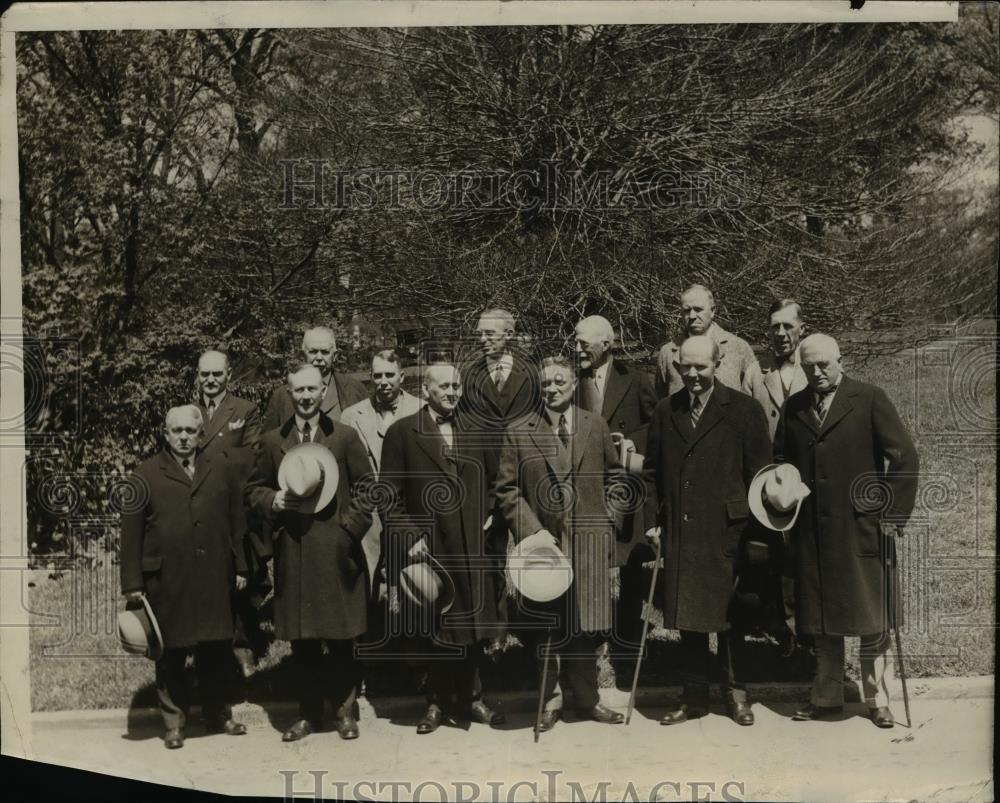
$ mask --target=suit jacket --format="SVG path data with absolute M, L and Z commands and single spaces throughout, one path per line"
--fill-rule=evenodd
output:
M 614 531 L 617 512 L 607 502 L 609 485 L 621 476 L 622 468 L 605 420 L 597 415 L 574 407 L 574 428 L 567 451 L 544 415 L 534 413 L 511 424 L 506 433 L 496 490 L 498 507 L 517 542 L 544 528 L 554 536 L 573 567 L 574 578 L 569 608 L 583 632 L 596 632 L 610 629 L 612 620 L 610 574 L 614 559 Z
M 365 632 L 367 596 L 361 540 L 371 523 L 371 513 L 367 504 L 367 486 L 371 479 L 371 465 L 355 430 L 321 415 L 315 442 L 326 446 L 338 461 L 339 481 L 334 498 L 326 508 L 314 515 L 290 511 L 275 512 L 271 506 L 278 489 L 277 472 L 286 451 L 299 442 L 293 419 L 264 434 L 253 474 L 245 489 L 248 504 L 271 525 L 274 541 L 274 613 L 276 638 L 285 640 L 308 639 L 350 639 Z
M 407 563 L 406 552 L 423 537 L 430 553 L 439 560 L 454 582 L 456 597 L 452 608 L 434 624 L 436 638 L 447 643 L 465 645 L 500 635 L 505 630 L 497 609 L 495 578 L 485 547 L 484 523 L 490 513 L 482 451 L 476 432 L 467 430 L 460 413 L 453 424 L 453 449 L 449 449 L 429 408 L 423 407 L 415 414 L 396 421 L 387 432 L 382 452 L 382 467 L 379 482 L 384 503 L 381 507 L 389 583 L 397 586 L 399 571 Z
M 774 353 L 769 352 L 751 368 L 749 383 L 752 395 L 761 405 L 765 412 L 772 441 L 775 435 L 782 408 L 788 397 L 807 387 L 805 374 L 800 365 L 798 350 L 794 356 L 794 370 L 789 391 L 786 397 Z
M 168 450 L 164 450 L 140 464 L 130 478 L 133 502 L 122 514 L 120 569 L 122 592 L 145 590 L 159 624 L 166 648 L 189 647 L 204 641 L 231 639 L 233 635 L 232 597 L 235 571 L 246 572 L 242 544 L 246 526 L 238 476 L 223 459 L 204 452 L 195 457 L 195 478 L 190 479 Z
M 770 461 L 770 440 L 763 411 L 752 398 L 717 382 L 695 429 L 690 422 L 690 396 L 686 389 L 659 403 L 650 430 L 646 457 L 647 475 L 659 504 L 664 573 L 664 627 L 704 632 L 718 632 L 728 629 L 728 608 L 733 595 L 736 567 L 742 539 L 751 521 L 746 492 L 754 475 Z
M 355 379 L 334 370 L 332 377 L 320 406 L 321 413 L 334 421 L 339 420 L 343 410 L 368 397 L 368 393 L 362 384 Z M 269 400 L 262 424 L 262 428 L 264 432 L 281 427 L 294 415 L 294 408 L 285 384 L 274 389 Z
M 751 346 L 744 340 L 713 323 L 707 334 L 719 345 L 721 356 L 720 364 L 716 371 L 715 379 L 719 382 L 749 395 L 750 391 L 749 381 L 751 368 L 757 361 Z M 682 334 L 666 344 L 661 348 L 658 357 L 658 370 L 656 378 L 656 390 L 658 398 L 663 399 L 685 388 L 682 381 L 674 366 L 674 362 L 679 360 L 680 345 L 686 337 Z
M 881 519 L 905 524 L 915 504 L 919 467 L 918 453 L 893 404 L 881 388 L 843 376 L 821 428 L 812 413 L 814 394 L 808 388 L 790 397 L 779 420 L 774 449 L 776 459 L 795 464 L 812 493 L 804 500 L 790 541 L 795 569 L 798 630 L 808 634 L 861 635 L 880 633 L 888 629 L 888 605 L 898 597 L 898 579 L 895 575 L 895 544 L 891 537 L 882 534 Z M 897 605 L 898 624 L 902 624 L 902 608 Z
M 371 398 L 366 398 L 345 409 L 341 418 L 342 423 L 351 426 L 357 431 L 377 474 L 380 472 L 382 448 L 386 432 L 379 432 L 380 418 L 376 412 Z M 368 569 L 369 581 L 374 583 L 376 572 L 380 557 L 382 524 L 380 516 L 375 516 L 363 540 L 363 547 Z M 403 390 L 399 398 L 395 417 L 392 423 L 415 413 L 423 406 L 424 402 Z
M 608 371 L 601 410 L 601 414 L 612 432 L 620 432 L 627 438 L 633 440 L 638 453 L 645 454 L 648 427 L 657 403 L 657 397 L 650 378 L 644 373 L 629 367 L 617 360 L 612 359 Z M 644 534 L 643 519 L 641 515 L 627 514 L 622 522 L 616 546 L 616 565 L 625 565 L 635 547 L 646 543 Z M 577 402 L 579 407 L 580 390 L 578 385 Z

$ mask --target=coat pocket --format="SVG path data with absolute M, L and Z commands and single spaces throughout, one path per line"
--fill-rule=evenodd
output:
M 162 563 L 162 556 L 143 556 L 141 560 L 142 573 L 150 573 L 157 572 L 161 569 Z
M 726 538 L 723 550 L 724 555 L 728 557 L 735 557 L 738 553 L 741 536 L 749 517 L 749 507 L 746 499 L 738 499 L 725 502 L 727 524 L 726 531 Z
M 870 513 L 863 514 L 855 511 L 854 529 L 856 536 L 856 543 L 855 554 L 860 557 L 878 557 L 881 553 L 881 533 L 879 517 Z

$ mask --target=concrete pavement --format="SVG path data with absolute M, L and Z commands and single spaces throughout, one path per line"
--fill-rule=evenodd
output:
M 665 708 L 663 690 L 646 691 L 628 727 L 575 721 L 571 714 L 534 745 L 530 697 L 522 695 L 503 700 L 509 723 L 500 729 L 443 727 L 433 734 L 417 736 L 414 726 L 421 709 L 417 700 L 380 703 L 378 717 L 370 704 L 362 701 L 361 739 L 345 743 L 330 731 L 290 744 L 280 742 L 280 730 L 294 719 L 294 708 L 286 704 L 240 706 L 237 715 L 251 727 L 245 737 L 207 736 L 192 723 L 184 749 L 165 751 L 158 720 L 147 712 L 58 712 L 33 714 L 35 758 L 47 762 L 138 779 L 231 794 L 383 800 L 712 800 L 866 800 L 990 801 L 994 798 L 992 777 L 993 677 L 916 680 L 911 683 L 913 727 L 879 730 L 864 717 L 861 704 L 852 703 L 838 721 L 795 723 L 789 719 L 802 688 L 754 688 L 756 725 L 741 728 L 724 716 L 720 704 L 704 719 L 667 728 L 657 723 Z M 602 690 L 603 701 L 624 712 L 628 696 L 619 690 Z M 902 719 L 901 702 L 893 710 Z

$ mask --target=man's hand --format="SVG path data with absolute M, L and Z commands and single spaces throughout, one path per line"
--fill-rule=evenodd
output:
M 422 536 L 408 551 L 408 557 L 415 557 L 420 554 L 429 552 L 424 538 Z
M 124 595 L 126 602 L 132 602 L 140 600 L 141 598 L 145 596 L 144 591 L 138 590 L 140 591 L 133 591 L 125 592 Z
M 235 579 L 236 591 L 242 591 L 246 589 L 248 581 L 246 575 L 241 574 L 237 574 Z
M 884 535 L 895 538 L 901 538 L 904 534 L 904 529 L 902 525 L 895 523 L 882 521 L 881 524 L 881 530 Z
M 551 546 L 559 548 L 559 541 L 546 529 L 542 529 L 531 535 L 530 537 L 540 545 Z
M 661 534 L 661 526 L 655 526 L 646 531 L 645 535 L 648 541 L 652 546 L 656 547 L 659 545 Z
M 303 498 L 291 491 L 287 490 L 279 490 L 276 494 L 272 503 L 272 507 L 276 512 L 289 511 L 296 511 L 301 508 Z

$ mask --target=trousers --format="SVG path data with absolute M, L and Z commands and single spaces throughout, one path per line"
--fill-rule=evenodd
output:
M 844 705 L 845 636 L 815 635 L 814 639 L 817 665 L 811 693 L 811 701 L 814 706 L 837 707 Z M 860 636 L 860 663 L 863 700 L 870 707 L 889 706 L 889 695 L 888 682 L 894 677 L 889 656 L 890 636 L 888 632 Z
M 230 640 L 200 642 L 192 647 L 166 648 L 155 666 L 155 682 L 159 709 L 166 729 L 185 728 L 189 712 L 192 696 L 185 670 L 186 658 L 193 652 L 203 720 L 213 721 L 230 719 L 231 713 L 231 703 L 241 677 Z

